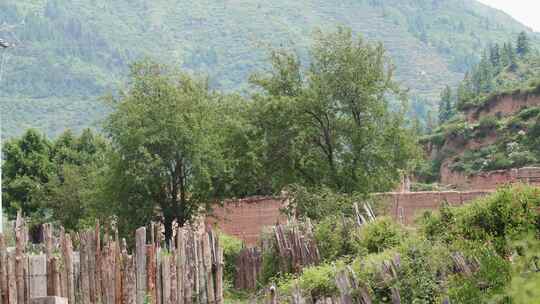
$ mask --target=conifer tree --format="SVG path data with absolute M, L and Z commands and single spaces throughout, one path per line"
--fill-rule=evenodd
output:
M 441 93 L 441 98 L 439 104 L 439 123 L 441 124 L 449 120 L 454 114 L 454 109 L 452 91 L 450 87 L 446 86 Z
M 527 35 L 523 30 L 519 35 L 517 39 L 516 53 L 520 56 L 522 57 L 526 55 L 530 50 L 530 46 L 529 39 Z

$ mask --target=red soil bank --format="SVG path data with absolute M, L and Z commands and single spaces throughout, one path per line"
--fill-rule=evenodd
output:
M 506 95 L 494 97 L 483 105 L 479 107 L 470 109 L 465 111 L 465 114 L 469 122 L 474 122 L 485 116 L 498 116 L 503 117 L 512 115 L 518 112 L 525 107 L 540 106 L 540 96 L 524 94 L 519 94 L 517 95 Z
M 540 168 L 532 167 L 528 167 L 517 169 L 501 170 L 486 172 L 474 175 L 468 175 L 450 170 L 447 163 L 444 163 L 441 169 L 441 183 L 447 185 L 453 185 L 460 189 L 491 190 L 495 189 L 506 184 L 523 183 L 540 186 Z

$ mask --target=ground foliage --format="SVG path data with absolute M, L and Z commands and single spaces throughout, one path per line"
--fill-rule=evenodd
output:
M 538 269 L 538 249 L 540 230 L 540 216 L 537 211 L 540 205 L 540 189 L 524 186 L 500 188 L 495 194 L 462 207 L 445 207 L 439 212 L 426 214 L 418 219 L 418 227 L 414 230 L 406 229 L 385 219 L 380 219 L 359 229 L 360 238 L 354 237 L 354 233 L 341 233 L 339 220 L 333 219 L 322 220 L 315 228 L 322 256 L 326 257 L 325 262 L 319 266 L 308 268 L 296 276 L 281 274 L 271 281 L 276 283 L 285 299 L 298 285 L 308 298 L 337 295 L 337 287 L 334 279 L 337 272 L 349 266 L 354 270 L 358 280 L 367 288 L 374 302 L 379 303 L 391 302 L 391 288 L 398 289 L 403 303 L 439 303 L 447 298 L 452 303 L 534 303 Z M 381 277 L 381 264 L 394 261 L 397 273 L 393 279 Z M 340 245 L 357 241 L 359 246 L 350 246 L 345 250 L 339 250 L 327 244 Z M 470 271 L 459 269 L 464 265 L 469 265 Z M 456 257 L 461 257 L 465 264 L 456 262 Z

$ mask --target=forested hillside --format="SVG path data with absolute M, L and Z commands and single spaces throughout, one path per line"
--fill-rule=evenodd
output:
M 532 46 L 526 34 L 522 33 L 515 40 L 500 44 L 494 44 L 485 50 L 480 62 L 471 69 L 455 91 L 447 87 L 441 95 L 441 102 L 439 106 L 439 127 L 432 129 L 430 134 L 424 137 L 423 141 L 431 155 L 431 173 L 424 172 L 418 175 L 425 177 L 429 176 L 434 180 L 449 180 L 442 175 L 458 174 L 469 175 L 489 171 L 539 165 L 540 159 L 540 147 L 538 139 L 540 134 L 540 52 Z
M 425 104 L 435 100 L 443 86 L 457 84 L 467 69 L 480 58 L 479 50 L 493 42 L 507 41 L 526 28 L 505 14 L 468 0 L 350 0 L 338 1 L 304 0 L 299 1 L 219 0 L 188 1 L 182 0 L 24 0 L 5 0 L 0 3 L 0 35 L 18 45 L 6 52 L 1 94 L 5 137 L 19 134 L 28 127 L 38 127 L 50 135 L 56 135 L 67 127 L 78 129 L 90 125 L 103 116 L 104 107 L 97 99 L 107 92 L 116 89 L 125 78 L 129 62 L 142 57 L 150 57 L 166 64 L 178 65 L 189 71 L 207 73 L 212 87 L 227 90 L 244 90 L 250 74 L 267 69 L 269 49 L 282 47 L 293 48 L 305 59 L 314 28 L 332 29 L 341 24 L 348 26 L 368 39 L 382 41 L 392 57 L 397 69 L 397 77 L 415 99 L 414 110 L 421 117 L 427 112 Z

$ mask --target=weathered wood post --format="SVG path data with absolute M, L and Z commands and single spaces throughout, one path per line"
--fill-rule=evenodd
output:
M 75 291 L 74 281 L 73 258 L 73 248 L 70 234 L 65 234 L 62 240 L 62 253 L 64 264 L 65 270 L 66 290 L 66 294 L 69 304 L 75 304 Z
M 18 295 L 15 269 L 17 268 L 15 267 L 16 261 L 16 257 L 15 252 L 12 251 L 8 253 L 7 260 L 7 276 L 8 284 L 7 288 L 8 294 L 8 300 L 9 304 L 17 304 Z
M 136 290 L 137 288 L 136 304 L 143 304 L 146 296 L 146 291 L 147 287 L 146 282 L 146 229 L 144 226 L 136 230 Z
M 5 239 L 4 235 L 0 232 L 0 299 L 3 304 L 8 304 L 7 299 L 8 301 L 8 291 L 7 268 L 7 256 Z
M 177 228 L 177 248 L 176 252 L 177 256 L 176 258 L 177 276 L 177 304 L 184 304 L 184 290 L 186 277 L 184 269 L 186 252 L 185 249 L 185 239 L 184 232 L 183 228 Z

